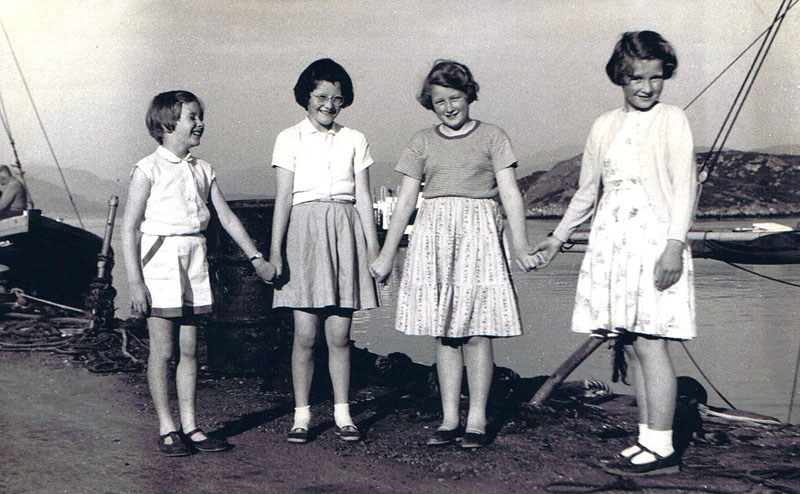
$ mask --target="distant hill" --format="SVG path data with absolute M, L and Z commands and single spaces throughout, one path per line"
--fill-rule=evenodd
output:
M 710 178 L 704 185 L 698 208 L 698 217 L 762 217 L 800 214 L 800 156 L 792 154 L 774 154 L 757 152 L 723 151 Z M 560 217 L 577 189 L 581 155 L 571 158 L 560 162 L 547 172 L 536 172 L 519 180 L 528 214 L 533 217 Z M 698 167 L 706 159 L 708 152 L 697 153 Z
M 81 216 L 87 216 L 101 214 L 108 210 L 108 200 L 111 195 L 118 195 L 123 204 L 126 184 L 120 184 L 111 180 L 103 179 L 85 170 L 64 169 L 64 174 Z M 26 173 L 26 180 L 37 209 L 41 209 L 45 215 L 53 217 L 73 218 L 74 214 L 69 198 L 56 169 L 48 169 L 48 174 L 44 177 L 40 168 L 34 172 Z

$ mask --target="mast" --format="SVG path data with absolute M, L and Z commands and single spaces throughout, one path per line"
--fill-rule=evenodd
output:
M 8 119 L 3 97 L 0 91 L 0 119 L 6 133 L 16 162 L 11 166 L 17 169 L 18 174 L 26 193 L 27 208 L 31 210 L 34 206 L 33 199 L 25 179 L 25 173 L 22 167 L 17 150 Z
M 85 229 L 85 227 L 67 182 L 60 164 L 43 123 L 29 87 L 22 71 L 4 24 L 0 18 L 0 24 L 16 67 L 24 86 L 40 127 L 43 134 L 49 150 L 58 170 L 60 177 L 66 191 L 67 195 L 81 227 Z M 11 141 L 15 156 L 17 156 L 17 153 L 9 129 L 6 125 L 7 132 Z M 18 157 L 16 162 L 19 164 Z M 6 120 L 4 115 L 4 124 Z

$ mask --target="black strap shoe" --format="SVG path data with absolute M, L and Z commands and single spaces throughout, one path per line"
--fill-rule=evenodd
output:
M 181 439 L 177 432 L 178 431 L 172 431 L 159 436 L 158 445 L 159 451 L 166 456 L 173 457 L 187 456 L 189 453 L 187 446 Z M 165 442 L 168 437 L 172 441 L 168 444 Z
M 611 474 L 623 476 L 646 476 L 679 473 L 681 461 L 679 453 L 675 452 L 666 457 L 662 456 L 639 443 L 636 444 L 642 451 L 642 452 L 620 461 L 608 463 L 602 467 L 604 471 Z M 643 452 L 649 453 L 656 458 L 654 461 L 641 464 L 636 464 L 631 460 Z
M 438 429 L 426 440 L 426 445 L 431 446 L 437 446 L 449 444 L 455 441 L 455 440 L 463 435 L 463 430 L 460 426 L 454 429 Z
M 191 431 L 184 433 L 185 437 L 189 440 L 190 444 L 199 451 L 206 452 L 219 452 L 227 450 L 231 445 L 224 439 L 219 439 L 208 437 L 200 428 L 196 428 Z M 207 436 L 205 440 L 195 441 L 190 438 L 197 433 L 200 433 Z

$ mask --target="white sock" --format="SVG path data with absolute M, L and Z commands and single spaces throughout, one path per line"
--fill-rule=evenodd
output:
M 635 444 L 623 450 L 623 451 L 619 454 L 625 458 L 629 458 L 641 452 L 641 448 L 636 444 Z M 643 444 L 647 441 L 646 437 L 649 430 L 648 425 L 640 423 L 638 427 L 639 432 L 637 442 Z
M 294 421 L 292 429 L 299 428 L 308 430 L 310 425 L 311 417 L 310 406 L 306 406 L 302 407 L 295 407 L 294 417 Z
M 354 425 L 353 421 L 350 415 L 349 407 L 349 403 L 335 403 L 334 406 L 334 417 L 336 425 L 341 428 L 348 425 Z
M 646 447 L 663 457 L 671 455 L 674 451 L 672 440 L 673 430 L 666 430 L 662 431 L 649 429 L 646 436 L 646 441 L 641 443 Z M 653 455 L 644 451 L 636 456 L 630 461 L 634 464 L 638 464 L 649 463 L 658 459 Z

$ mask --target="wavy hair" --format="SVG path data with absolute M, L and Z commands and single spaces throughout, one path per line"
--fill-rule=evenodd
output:
M 671 44 L 658 33 L 653 31 L 633 31 L 623 33 L 606 65 L 606 72 L 611 81 L 616 85 L 622 86 L 627 84 L 633 70 L 633 63 L 634 59 L 653 60 L 661 60 L 663 65 L 663 75 L 665 79 L 671 78 L 678 65 L 676 54 Z

